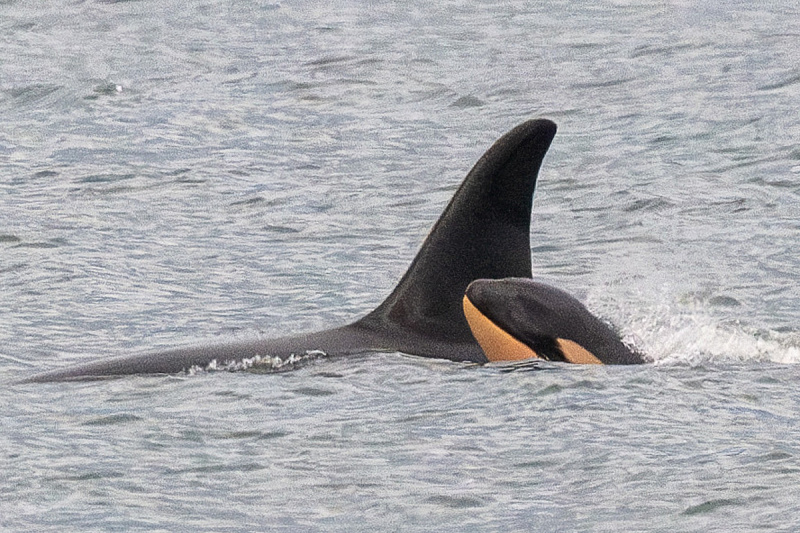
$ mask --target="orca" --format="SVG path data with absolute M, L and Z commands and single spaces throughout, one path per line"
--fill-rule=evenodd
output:
M 463 362 L 487 363 L 488 359 L 473 335 L 462 308 L 462 299 L 469 284 L 477 279 L 531 278 L 530 222 L 533 195 L 542 161 L 556 133 L 556 124 L 546 119 L 534 119 L 518 125 L 495 142 L 469 172 L 427 237 L 407 271 L 384 302 L 354 323 L 328 330 L 273 339 L 241 340 L 147 352 L 92 361 L 35 375 L 23 381 L 34 382 L 97 379 L 135 374 L 177 374 L 196 367 L 205 368 L 215 362 L 221 365 L 263 356 L 284 358 L 317 350 L 331 356 L 370 352 L 401 352 L 419 356 Z
M 489 361 L 509 361 L 535 358 L 580 364 L 640 364 L 646 362 L 642 356 L 627 347 L 610 327 L 589 312 L 583 304 L 566 292 L 528 278 L 510 278 L 506 279 L 480 279 L 472 282 L 467 288 L 462 302 L 465 316 L 475 337 Z

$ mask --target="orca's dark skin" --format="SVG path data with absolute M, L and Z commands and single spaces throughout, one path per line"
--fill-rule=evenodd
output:
M 521 123 L 498 140 L 473 167 L 434 226 L 408 270 L 388 298 L 374 310 L 352 324 L 324 331 L 269 340 L 236 341 L 171 349 L 93 361 L 32 376 L 25 382 L 43 382 L 110 377 L 134 374 L 170 374 L 208 365 L 214 361 L 221 364 L 262 356 L 286 357 L 318 350 L 330 355 L 345 355 L 364 352 L 395 351 L 426 357 L 484 363 L 488 360 L 472 334 L 462 309 L 462 300 L 468 285 L 478 278 L 531 278 L 530 228 L 532 199 L 539 169 L 556 131 L 556 124 L 544 118 Z
M 642 356 L 628 348 L 611 328 L 588 311 L 584 305 L 567 293 L 551 286 L 536 282 L 528 278 L 511 278 L 507 279 L 482 279 L 474 281 L 468 286 L 463 300 L 464 312 L 476 338 L 490 361 L 502 361 L 533 358 L 582 364 L 640 364 L 645 362 Z

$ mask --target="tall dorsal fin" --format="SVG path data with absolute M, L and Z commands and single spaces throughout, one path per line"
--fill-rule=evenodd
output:
M 391 327 L 414 332 L 433 339 L 449 342 L 475 343 L 462 310 L 462 299 L 468 283 L 480 278 L 531 277 L 530 230 L 532 199 L 540 166 L 556 131 L 556 126 L 551 120 L 539 119 L 522 123 L 496 141 L 471 170 L 428 236 L 409 268 L 395 289 L 383 303 L 355 324 L 369 329 Z
M 173 349 L 161 352 L 149 352 L 91 362 L 34 376 L 25 381 L 38 382 L 130 374 L 169 373 L 180 372 L 196 366 L 205 367 L 214 361 L 222 363 L 270 355 L 283 357 L 319 349 L 331 354 L 346 354 L 369 350 L 389 349 L 433 357 L 480 362 L 487 360 L 473 337 L 462 311 L 462 299 L 469 282 L 482 278 L 531 277 L 531 265 L 529 227 L 533 193 L 542 160 L 555 134 L 556 124 L 547 120 L 534 120 L 519 125 L 496 142 L 474 166 L 435 225 L 406 273 L 390 296 L 372 312 L 354 324 L 321 332 L 276 339 L 263 339 Z

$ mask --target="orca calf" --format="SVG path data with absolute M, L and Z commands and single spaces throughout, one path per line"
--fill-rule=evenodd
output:
M 642 357 L 628 348 L 611 328 L 588 311 L 582 303 L 563 291 L 527 278 L 508 278 L 496 280 L 486 279 L 476 280 L 469 285 L 463 298 L 464 312 L 474 336 L 490 361 L 504 361 L 534 358 L 580 364 L 639 364 L 644 362 Z
M 462 300 L 469 284 L 478 279 L 531 278 L 530 228 L 532 200 L 539 169 L 556 131 L 556 124 L 544 118 L 522 123 L 497 140 L 470 171 L 433 228 L 407 271 L 393 291 L 382 304 L 354 323 L 325 331 L 265 340 L 259 339 L 185 347 L 98 360 L 34 375 L 24 382 L 43 382 L 110 377 L 134 374 L 174 374 L 196 367 L 204 368 L 215 362 L 222 365 L 262 356 L 286 357 L 320 351 L 328 355 L 344 355 L 367 352 L 397 351 L 425 357 L 482 363 L 489 360 L 473 334 L 462 307 Z M 582 346 L 605 362 L 622 362 L 613 358 L 603 359 L 605 352 L 590 344 Z M 491 303 L 488 315 L 503 323 L 504 314 L 496 313 L 503 301 Z M 543 332 L 555 339 L 572 339 L 557 328 L 544 328 Z M 553 357 L 556 352 L 544 350 L 534 343 L 532 356 Z M 564 355 L 563 360 L 583 362 L 570 356 Z M 485 305 L 478 297 L 477 307 Z

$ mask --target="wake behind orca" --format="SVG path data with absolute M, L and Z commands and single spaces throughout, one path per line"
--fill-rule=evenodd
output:
M 402 279 L 383 303 L 354 323 L 324 331 L 265 340 L 261 339 L 185 347 L 98 360 L 32 376 L 25 382 L 42 382 L 110 377 L 134 374 L 175 374 L 197 367 L 204 368 L 215 362 L 222 365 L 265 356 L 286 358 L 316 350 L 331 355 L 394 351 L 426 357 L 478 363 L 488 362 L 487 356 L 473 335 L 462 308 L 462 300 L 468 286 L 476 279 L 531 278 L 530 226 L 532 201 L 539 169 L 556 132 L 556 124 L 546 118 L 523 122 L 496 141 L 470 171 L 433 228 Z

